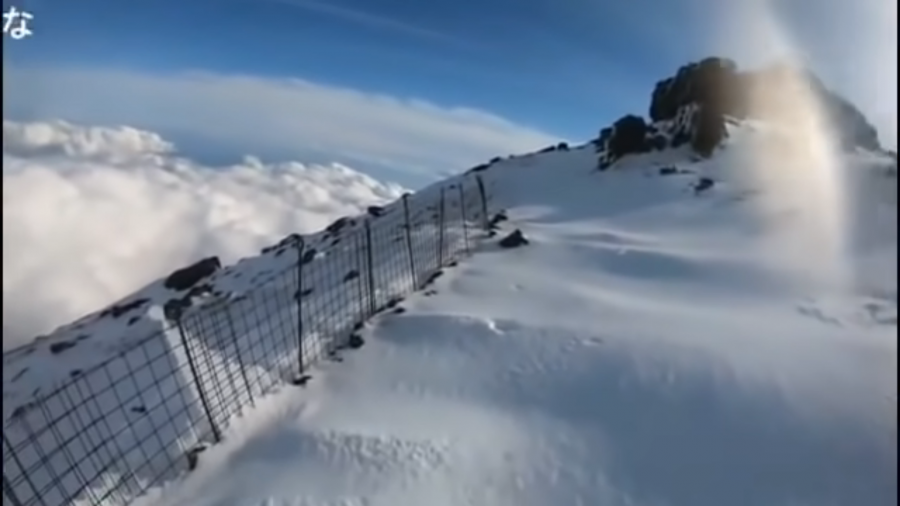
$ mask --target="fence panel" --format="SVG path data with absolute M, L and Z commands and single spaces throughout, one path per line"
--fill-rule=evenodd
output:
M 234 418 L 279 385 L 295 383 L 309 365 L 341 348 L 356 327 L 392 301 L 420 287 L 434 272 L 467 252 L 473 233 L 484 222 L 491 190 L 478 178 L 463 178 L 436 191 L 412 195 L 363 219 L 350 220 L 350 227 L 338 236 L 324 236 L 314 245 L 297 238 L 294 251 L 298 262 L 279 272 L 258 272 L 254 289 L 236 296 L 220 296 L 183 312 L 175 323 L 158 316 L 158 331 L 87 371 L 73 371 L 71 381 L 32 404 L 17 409 L 5 423 L 3 434 L 3 504 L 13 506 L 64 506 L 77 501 L 93 506 L 127 504 L 149 489 L 179 477 L 196 466 L 199 452 L 220 440 Z
M 187 354 L 176 329 L 168 328 L 149 337 L 134 347 L 87 371 L 76 374 L 72 381 L 9 420 L 4 428 L 4 476 L 13 492 L 23 506 L 40 505 L 52 506 L 71 504 L 77 497 L 91 505 L 123 503 L 145 491 L 150 485 L 176 477 L 189 468 L 187 453 L 201 442 L 213 442 L 214 433 L 206 417 L 186 359 Z

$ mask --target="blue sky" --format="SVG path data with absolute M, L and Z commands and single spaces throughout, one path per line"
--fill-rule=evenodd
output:
M 652 85 L 684 63 L 711 54 L 741 53 L 721 42 L 730 36 L 720 21 L 738 0 L 632 0 L 625 2 L 598 0 L 432 0 L 420 2 L 393 0 L 19 0 L 11 4 L 33 12 L 35 35 L 28 40 L 4 42 L 4 71 L 11 81 L 4 80 L 4 116 L 19 119 L 58 117 L 78 122 L 127 124 L 156 131 L 198 156 L 227 158 L 241 154 L 357 162 L 382 177 L 418 182 L 458 164 L 476 163 L 485 156 L 534 147 L 558 139 L 585 140 L 622 113 L 646 113 Z M 853 60 L 859 41 L 864 15 L 853 25 L 842 22 L 851 6 L 885 1 L 790 0 L 781 11 L 808 48 L 825 79 L 853 92 L 860 62 L 835 66 L 835 61 Z M 354 123 L 352 100 L 366 100 L 369 116 L 389 116 L 372 104 L 404 108 L 403 128 L 391 120 L 370 117 L 361 121 L 369 135 L 390 131 L 391 138 L 365 138 L 361 132 L 335 152 L 339 143 L 311 125 L 328 121 L 330 100 L 340 101 L 342 122 Z M 454 141 L 443 147 L 437 139 L 446 120 L 453 124 Z M 333 138 L 348 128 L 331 122 L 322 128 Z M 246 136 L 236 127 L 221 124 L 248 118 Z M 422 145 L 421 152 L 404 153 L 404 143 Z M 412 124 L 427 115 L 429 129 Z M 286 84 L 286 79 L 302 79 L 302 85 Z M 394 146 L 383 153 L 375 144 Z M 160 110 L 169 107 L 171 116 L 164 118 Z M 850 27 L 836 35 L 833 26 Z M 219 91 L 203 91 L 206 84 Z

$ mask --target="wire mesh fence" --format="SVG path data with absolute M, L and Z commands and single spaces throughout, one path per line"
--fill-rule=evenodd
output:
M 3 504 L 12 506 L 125 505 L 152 489 L 173 480 L 195 468 L 203 450 L 222 440 L 232 420 L 278 386 L 305 383 L 310 365 L 347 347 L 352 334 L 371 316 L 396 304 L 400 297 L 428 284 L 440 269 L 468 253 L 475 231 L 485 227 L 490 193 L 479 176 L 471 174 L 451 184 L 430 188 L 383 208 L 326 247 L 306 245 L 301 236 L 293 236 L 292 247 L 298 261 L 243 294 L 218 297 L 192 308 L 167 313 L 158 331 L 90 369 L 71 373 L 71 381 L 14 412 L 5 422 L 3 434 Z

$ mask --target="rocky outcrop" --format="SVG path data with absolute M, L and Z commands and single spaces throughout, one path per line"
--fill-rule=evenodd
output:
M 657 82 L 652 92 L 649 109 L 649 122 L 635 115 L 623 116 L 611 126 L 602 130 L 595 144 L 600 155 L 598 168 L 605 169 L 626 155 L 689 145 L 700 156 L 709 157 L 727 136 L 726 123 L 744 119 L 761 119 L 800 124 L 798 115 L 809 114 L 808 108 L 796 106 L 802 100 L 813 100 L 818 111 L 831 127 L 831 131 L 845 148 L 859 147 L 880 151 L 877 131 L 851 103 L 826 88 L 818 78 L 805 70 L 785 65 L 775 65 L 757 70 L 739 71 L 735 62 L 725 58 L 711 57 L 680 67 L 675 75 Z
M 711 57 L 696 63 L 691 63 L 680 68 L 675 75 L 658 82 L 654 88 L 651 99 L 649 114 L 650 120 L 656 122 L 674 119 L 682 107 L 693 104 L 711 111 L 728 114 L 732 114 L 740 109 L 742 101 L 738 98 L 741 93 L 736 64 L 729 59 Z
M 627 115 L 616 121 L 613 125 L 613 132 L 607 144 L 607 149 L 611 156 L 617 159 L 627 154 L 645 152 L 647 149 L 647 137 L 649 132 L 649 128 L 644 119 L 638 116 L 631 115 Z
M 221 268 L 221 263 L 218 257 L 213 256 L 201 260 L 196 263 L 172 272 L 164 281 L 164 286 L 172 290 L 181 291 L 186 290 L 194 286 L 201 280 L 211 275 Z
M 774 65 L 756 70 L 739 71 L 735 62 L 724 58 L 713 57 L 681 67 L 674 76 L 658 82 L 653 90 L 649 112 L 650 120 L 657 122 L 675 118 L 681 108 L 693 103 L 706 112 L 705 119 L 716 115 L 744 119 L 750 118 L 791 120 L 790 113 L 798 112 L 797 100 L 815 100 L 841 143 L 846 147 L 859 146 L 870 149 L 880 149 L 876 130 L 859 110 L 846 100 L 830 90 L 813 73 L 788 65 Z

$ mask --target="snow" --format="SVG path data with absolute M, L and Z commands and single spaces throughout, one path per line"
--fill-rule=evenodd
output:
M 856 283 L 835 284 L 828 261 L 773 254 L 773 237 L 803 237 L 812 210 L 782 197 L 766 203 L 771 188 L 741 174 L 752 169 L 741 155 L 745 137 L 766 134 L 765 130 L 740 126 L 730 145 L 708 161 L 692 160 L 682 150 L 630 157 L 599 173 L 592 146 L 507 159 L 480 173 L 494 190 L 490 207 L 508 211 L 500 234 L 521 228 L 531 243 L 518 249 L 499 249 L 496 236 L 473 240 L 471 255 L 394 310 L 373 319 L 362 332 L 366 346 L 316 364 L 306 388 L 267 389 L 254 408 L 231 420 L 222 442 L 201 453 L 198 469 L 136 500 L 140 506 L 303 506 L 496 505 L 719 506 L 884 505 L 897 504 L 896 278 L 883 275 L 896 267 L 896 182 L 886 172 L 888 160 L 878 153 L 848 153 L 841 161 L 855 225 L 848 261 Z M 225 280 L 235 272 L 275 272 L 289 266 L 272 253 L 242 263 L 213 280 L 227 293 L 249 293 Z M 378 259 L 379 287 L 406 286 L 386 269 L 396 260 Z M 213 370 L 234 371 L 233 354 L 212 346 Z M 691 187 L 701 175 L 716 179 L 715 187 L 698 194 Z M 240 330 L 237 347 L 259 340 L 249 328 Z M 434 187 L 415 196 L 422 202 L 435 201 Z M 659 167 L 677 165 L 683 173 L 662 176 Z M 273 364 L 259 363 L 255 374 L 268 374 Z M 217 371 L 212 382 L 230 389 Z M 471 182 L 471 174 L 444 183 Z M 216 419 L 238 414 L 226 409 Z
M 299 376 L 298 343 L 302 341 L 304 362 L 314 362 L 343 344 L 356 322 L 429 279 L 437 267 L 466 250 L 465 227 L 475 227 L 481 212 L 479 187 L 473 178 L 432 187 L 383 208 L 371 208 L 364 216 L 346 217 L 316 235 L 290 236 L 259 255 L 215 272 L 197 286 L 206 286 L 206 291 L 168 289 L 160 280 L 114 306 L 64 328 L 27 348 L 4 355 L 4 473 L 19 499 L 27 504 L 69 504 L 73 498 L 86 496 L 91 503 L 125 503 L 149 487 L 188 471 L 187 455 L 217 439 L 219 432 L 258 398 Z M 190 300 L 177 326 L 163 308 L 172 300 Z M 371 271 L 361 252 L 369 235 L 372 244 Z M 297 294 L 302 294 L 303 327 L 299 329 Z M 408 243 L 404 241 L 407 206 L 411 232 Z M 365 290 L 369 275 L 376 284 L 373 293 Z M 303 258 L 302 276 L 298 279 L 298 260 Z M 444 222 L 439 235 L 437 220 Z
M 562 504 L 731 506 L 754 505 L 896 505 L 896 278 L 878 280 L 886 286 L 827 292 L 808 278 L 785 278 L 787 268 L 758 253 L 766 231 L 750 203 L 760 196 L 729 177 L 727 153 L 710 162 L 688 163 L 677 153 L 639 157 L 606 174 L 589 171 L 595 159 L 591 148 L 519 158 L 498 164 L 484 173 L 498 182 L 494 204 L 508 206 L 510 219 L 503 230 L 523 229 L 532 244 L 516 250 L 500 250 L 493 239 L 481 240 L 473 255 L 436 282 L 434 289 L 406 299 L 403 313 L 380 316 L 365 329 L 366 347 L 318 367 L 308 388 L 280 391 L 238 422 L 223 444 L 207 450 L 197 471 L 181 483 L 142 498 L 140 505 L 236 506 L 241 505 L 535 505 Z M 656 166 L 680 160 L 683 169 L 714 175 L 722 181 L 706 195 L 686 191 L 695 175 L 657 176 Z M 846 160 L 861 178 L 882 178 L 883 158 L 866 153 Z M 896 250 L 896 237 L 883 237 L 878 248 Z

